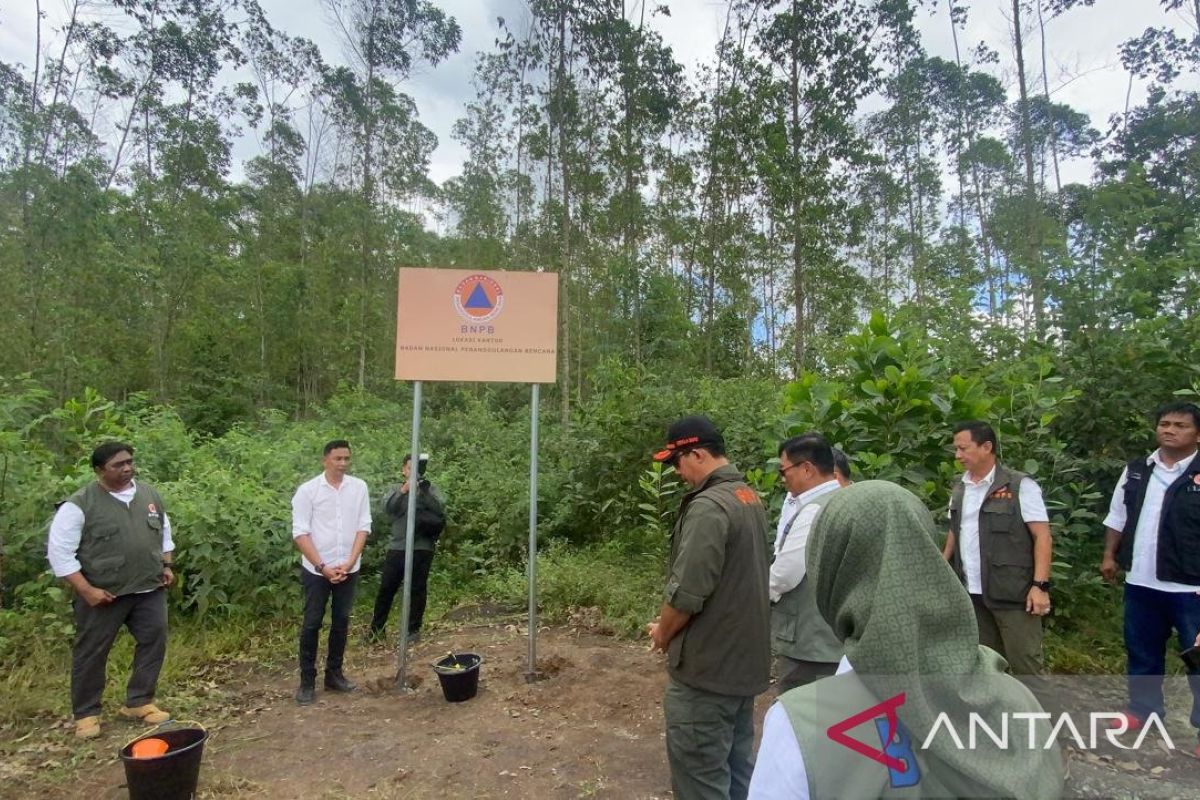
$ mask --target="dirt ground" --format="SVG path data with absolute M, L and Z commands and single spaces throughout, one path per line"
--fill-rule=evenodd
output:
M 316 704 L 302 708 L 293 703 L 294 675 L 280 672 L 246 674 L 213 694 L 221 699 L 198 721 L 209 730 L 199 785 L 199 798 L 619 798 L 626 800 L 671 797 L 660 704 L 665 677 L 660 657 L 648 653 L 644 644 L 621 641 L 583 625 L 546 629 L 540 633 L 538 653 L 544 680 L 526 683 L 527 638 L 517 625 L 471 623 L 427 638 L 410 650 L 410 675 L 421 682 L 405 695 L 388 691 L 394 671 L 395 653 L 352 642 L 346 672 L 361 689 L 349 696 L 318 691 Z M 0 766 L 0 798 L 49 797 L 108 800 L 127 797 L 123 765 L 113 756 L 138 729 L 114 720 L 98 741 L 77 744 L 69 735 L 69 722 L 30 740 L 31 758 L 73 759 L 69 777 L 39 775 L 34 764 Z M 1179 753 L 1069 753 L 1068 797 L 1200 797 L 1200 762 Z M 450 651 L 474 651 L 484 656 L 478 697 L 463 703 L 446 703 L 430 663 Z M 767 693 L 758 702 L 758 726 L 773 696 Z

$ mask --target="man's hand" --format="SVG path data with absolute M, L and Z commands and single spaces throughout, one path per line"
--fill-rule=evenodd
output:
M 666 648 L 665 644 L 660 644 L 659 640 L 660 618 L 656 617 L 655 619 L 646 625 L 646 631 L 651 640 L 650 647 L 650 652 L 665 652 Z
M 80 590 L 80 594 L 90 607 L 97 607 L 107 605 L 113 602 L 117 598 L 106 590 L 89 585 L 87 588 Z
M 1027 613 L 1037 616 L 1044 616 L 1048 614 L 1051 608 L 1050 595 L 1045 591 L 1035 586 L 1028 591 L 1026 602 L 1026 609 Z
M 406 480 L 399 488 L 399 493 L 404 494 L 408 493 L 410 487 L 410 483 Z
M 1119 569 L 1116 559 L 1111 555 L 1106 553 L 1103 558 L 1100 567 L 1100 572 L 1105 581 L 1111 583 L 1115 583 Z
M 175 577 L 172 569 L 170 565 L 164 564 L 162 574 L 162 587 L 169 587 L 175 582 Z

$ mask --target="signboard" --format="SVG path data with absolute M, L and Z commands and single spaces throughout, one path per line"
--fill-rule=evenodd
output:
M 552 273 L 414 268 L 399 269 L 395 376 L 396 380 L 433 381 L 552 383 L 556 382 L 558 274 Z

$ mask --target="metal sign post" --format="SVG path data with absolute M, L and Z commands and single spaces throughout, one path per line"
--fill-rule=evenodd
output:
M 411 593 L 416 512 L 417 502 L 415 489 L 419 489 L 419 440 L 421 416 L 422 381 L 414 381 L 413 395 L 412 427 L 408 482 L 409 486 L 406 522 L 404 575 L 401 622 L 398 649 L 398 668 L 395 680 L 395 687 L 404 692 L 408 691 L 406 676 L 409 625 L 410 619 Z
M 414 381 L 412 453 L 415 460 L 419 452 L 421 381 L 449 381 L 527 383 L 532 384 L 528 586 L 529 590 L 529 644 L 527 680 L 537 680 L 536 663 L 537 609 L 536 600 L 537 532 L 538 422 L 540 384 L 556 382 L 558 318 L 558 274 L 536 271 L 471 270 L 422 268 L 403 268 L 398 271 L 395 379 Z M 398 690 L 406 690 L 406 665 L 416 501 L 410 496 L 407 515 L 402 626 L 396 682 Z
M 526 682 L 537 681 L 540 677 L 536 667 L 537 609 L 536 577 L 537 573 L 537 521 L 538 499 L 538 434 L 539 412 L 539 384 L 534 383 L 532 387 L 531 416 L 530 455 L 529 539 L 528 570 L 527 569 L 529 621 L 528 666 L 525 675 Z

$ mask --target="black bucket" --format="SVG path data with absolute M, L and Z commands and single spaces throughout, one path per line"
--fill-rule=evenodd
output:
M 450 654 L 433 663 L 433 667 L 438 676 L 445 699 L 450 702 L 460 702 L 468 700 L 477 695 L 481 658 L 478 654 L 466 652 L 464 653 Z
M 120 749 L 120 757 L 124 764 L 130 800 L 192 800 L 196 795 L 200 767 L 207 731 L 197 725 L 149 732 Z M 151 737 L 158 738 L 168 742 L 168 751 L 160 756 L 149 758 L 134 758 L 131 751 L 138 740 Z

